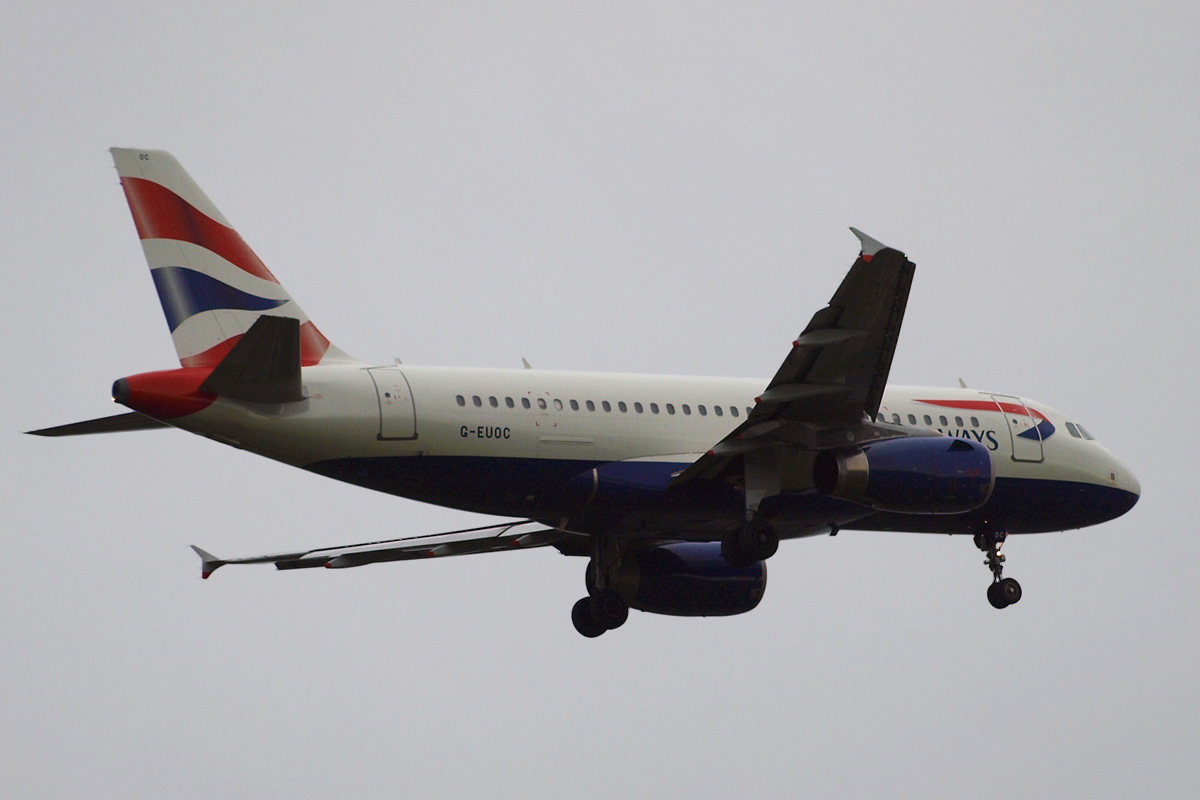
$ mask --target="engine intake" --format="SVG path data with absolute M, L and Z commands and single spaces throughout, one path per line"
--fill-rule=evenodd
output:
M 968 440 L 938 436 L 892 439 L 845 451 L 821 451 L 814 462 L 813 473 L 814 486 L 823 494 L 884 511 L 918 514 L 955 514 L 974 510 L 988 501 L 994 484 L 990 455 L 983 445 Z

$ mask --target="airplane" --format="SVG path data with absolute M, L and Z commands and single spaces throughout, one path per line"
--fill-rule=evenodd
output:
M 1077 421 L 1039 402 L 1002 392 L 887 385 L 915 268 L 904 254 L 852 228 L 861 251 L 834 295 L 792 342 L 771 380 L 567 372 L 533 369 L 481 369 L 362 363 L 325 337 L 172 155 L 164 151 L 112 148 L 114 160 L 181 365 L 123 377 L 113 383 L 112 395 L 129 413 L 29 432 L 50 437 L 173 427 L 361 487 L 432 504 L 511 519 L 502 525 L 225 560 L 195 546 L 204 579 L 224 565 L 273 563 L 278 570 L 354 567 L 376 563 L 544 547 L 587 560 L 584 595 L 570 614 L 577 632 L 590 639 L 623 625 L 631 609 L 676 616 L 733 616 L 756 608 L 766 589 L 766 563 L 782 541 L 855 530 L 939 533 L 971 537 L 993 575 L 986 599 L 999 610 L 1022 599 L 1020 583 L 1003 575 L 1006 536 L 1082 528 L 1129 512 L 1141 496 L 1139 480 Z

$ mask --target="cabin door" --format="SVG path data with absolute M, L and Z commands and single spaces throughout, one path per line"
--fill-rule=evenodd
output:
M 375 384 L 379 404 L 380 418 L 380 427 L 378 438 L 382 440 L 409 440 L 417 438 L 416 428 L 415 407 L 410 388 L 406 378 L 401 370 L 394 368 L 373 368 L 368 370 Z
M 992 395 L 1005 419 L 1009 431 L 1012 444 L 1012 457 L 1014 461 L 1031 462 L 1042 462 L 1044 458 L 1043 445 L 1037 419 L 1031 411 L 1020 398 L 1014 396 Z

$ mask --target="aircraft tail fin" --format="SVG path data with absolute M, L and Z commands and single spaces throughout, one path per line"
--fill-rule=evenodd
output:
M 218 365 L 263 313 L 299 320 L 302 361 L 304 366 L 352 359 L 328 341 L 175 158 L 165 151 L 112 148 L 111 151 L 182 367 L 202 367 Z

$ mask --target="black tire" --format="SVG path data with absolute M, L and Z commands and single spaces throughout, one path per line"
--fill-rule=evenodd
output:
M 993 607 L 999 609 L 1006 608 L 1010 603 L 1005 597 L 1002 587 L 1002 582 L 995 582 L 988 587 L 987 596 L 988 600 Z
M 755 560 L 742 551 L 742 550 L 736 534 L 728 537 L 721 541 L 721 554 L 723 559 L 732 567 L 736 569 L 744 569 L 753 565 Z
M 607 630 L 615 629 L 624 624 L 628 617 L 629 606 L 621 595 L 611 588 L 606 588 L 589 598 L 590 610 L 590 616 Z
M 1019 602 L 1022 596 L 1022 590 L 1019 583 L 1015 579 L 1009 578 L 1004 578 L 999 583 L 999 591 L 1008 606 Z
M 596 574 L 595 561 L 590 559 L 585 571 L 585 585 L 588 596 L 594 596 L 596 593 Z
M 746 523 L 739 534 L 738 541 L 741 551 L 754 562 L 766 560 L 775 554 L 779 545 L 779 539 L 772 526 L 768 521 L 756 519 Z
M 591 613 L 590 604 L 591 598 L 586 597 L 577 601 L 572 608 L 571 616 L 575 629 L 583 636 L 589 638 L 596 638 L 608 629 L 596 622 Z

